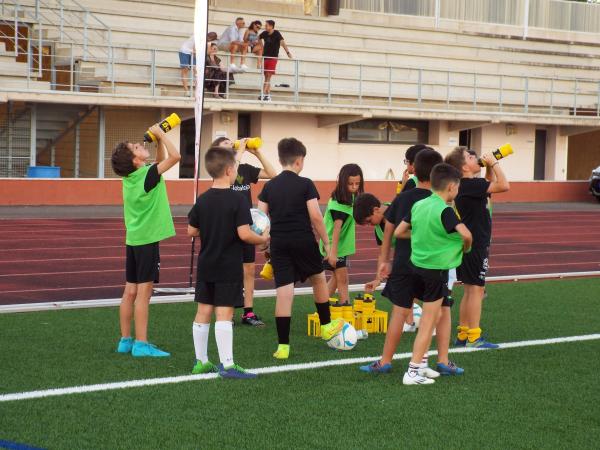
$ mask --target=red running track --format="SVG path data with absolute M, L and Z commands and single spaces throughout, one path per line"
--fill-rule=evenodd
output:
M 122 219 L 107 218 L 103 219 L 13 219 L 0 221 L 0 304 L 99 299 L 121 297 L 124 280 L 124 229 Z M 499 213 L 494 213 L 494 227 L 489 276 L 536 274 L 564 272 L 600 271 L 600 213 L 585 211 Z M 176 223 L 177 236 L 161 244 L 161 287 L 187 287 L 191 241 L 185 236 L 186 218 L 178 217 Z M 370 281 L 374 275 L 378 251 L 371 227 L 357 227 L 357 254 L 351 259 L 350 280 L 352 284 Z M 258 256 L 256 289 L 272 288 L 273 284 L 257 277 L 264 259 Z

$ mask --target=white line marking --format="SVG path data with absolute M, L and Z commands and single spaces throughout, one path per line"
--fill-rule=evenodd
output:
M 18 304 L 0 305 L 0 314 L 9 313 L 31 312 L 64 309 L 81 309 L 99 307 L 112 307 L 120 305 L 121 298 L 112 299 L 57 301 Z M 534 280 L 591 277 L 600 277 L 600 271 L 592 271 L 588 272 L 577 272 L 557 273 L 514 275 L 487 277 L 486 282 L 501 282 L 525 280 Z M 194 295 L 153 296 L 151 300 L 153 304 L 180 303 L 193 301 Z M 122 285 L 114 285 L 110 286 L 99 286 L 86 288 L 82 287 L 68 288 L 58 288 L 24 291 L 3 291 L 2 294 L 12 293 L 65 290 L 73 289 L 97 289 L 115 287 L 122 287 Z M 276 293 L 275 289 L 255 290 L 255 298 L 262 298 L 275 297 Z M 299 287 L 294 290 L 294 295 L 309 295 L 313 292 L 311 287 Z M 364 284 L 349 284 L 349 292 L 360 292 L 364 290 Z M 164 285 L 189 285 L 185 282 L 169 282 Z M 158 287 L 154 291 L 169 293 L 169 290 Z M 376 290 L 382 290 L 386 283 L 382 283 Z
M 50 397 L 133 388 L 169 384 L 175 384 L 192 381 L 208 380 L 217 378 L 217 374 L 206 374 L 202 375 L 188 375 L 107 383 L 51 389 L 13 393 L 0 395 L 0 402 L 17 401 Z M 290 364 L 251 369 L 250 372 L 263 375 L 267 374 L 280 373 L 329 367 L 365 363 L 376 360 L 380 357 L 374 356 L 310 362 L 308 363 Z M 594 334 L 544 339 L 511 342 L 500 344 L 500 349 L 517 348 L 575 342 L 600 340 L 600 333 Z M 469 353 L 486 350 L 469 348 L 452 348 L 449 353 Z M 394 360 L 407 359 L 411 357 L 411 353 L 394 354 Z M 431 351 L 429 355 L 436 355 L 437 351 Z

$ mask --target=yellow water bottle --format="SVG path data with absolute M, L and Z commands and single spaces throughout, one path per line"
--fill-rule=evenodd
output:
M 508 156 L 514 153 L 513 149 L 510 143 L 506 143 L 494 151 L 492 153 L 496 160 L 499 160 Z M 486 165 L 485 161 L 483 161 L 480 157 L 478 161 L 478 162 L 481 167 L 485 167 Z
M 181 121 L 180 117 L 177 114 L 173 113 L 159 123 L 160 128 L 166 133 L 177 126 L 180 125 Z M 156 142 L 157 140 L 153 133 L 152 134 L 149 129 L 144 135 L 144 142 Z
M 246 148 L 249 149 L 254 150 L 259 149 L 262 145 L 262 139 L 259 137 L 252 137 L 254 138 L 249 138 L 246 143 Z M 240 148 L 241 141 L 237 139 L 234 143 L 234 149 L 237 150 Z
M 272 280 L 274 276 L 273 272 L 273 268 L 269 260 L 264 264 L 263 268 L 260 273 L 261 278 L 262 278 L 266 280 Z

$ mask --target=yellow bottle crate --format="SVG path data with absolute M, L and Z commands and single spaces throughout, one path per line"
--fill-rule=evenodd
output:
M 360 312 L 357 310 L 356 300 L 354 306 L 330 306 L 331 316 L 332 319 L 341 318 L 352 325 L 357 330 L 365 330 L 370 334 L 387 333 L 388 316 L 387 312 L 374 309 L 374 302 L 367 303 L 366 309 L 362 304 Z M 307 332 L 308 336 L 320 337 L 321 333 L 318 313 L 308 314 L 307 321 Z

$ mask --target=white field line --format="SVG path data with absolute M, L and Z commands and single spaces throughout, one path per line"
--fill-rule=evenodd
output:
M 0 402 L 5 402 L 61 396 L 76 394 L 161 385 L 213 379 L 217 378 L 217 374 L 205 374 L 203 375 L 186 375 L 169 377 L 135 380 L 51 389 L 13 393 L 0 395 Z M 273 366 L 251 369 L 250 372 L 261 375 L 323 368 L 328 367 L 366 363 L 376 360 L 379 356 L 350 358 Z M 500 349 L 507 349 L 575 342 L 600 340 L 600 333 L 594 334 L 554 338 L 511 342 L 500 344 Z M 470 348 L 452 348 L 449 353 L 468 353 L 486 350 Z M 407 359 L 411 357 L 411 353 L 394 354 L 394 360 Z M 437 351 L 431 351 L 429 355 L 436 355 Z
M 30 303 L 6 305 L 0 305 L 0 314 L 7 313 L 32 312 L 41 311 L 71 309 L 81 309 L 99 307 L 111 307 L 118 306 L 121 301 L 120 297 L 111 299 L 85 300 L 74 301 Z M 531 280 L 554 279 L 589 277 L 600 277 L 600 271 L 591 271 L 587 272 L 576 272 L 518 275 L 499 276 L 486 278 L 486 282 L 513 282 Z M 181 288 L 155 288 L 155 293 L 173 294 L 174 295 L 152 296 L 151 304 L 160 304 L 190 302 L 195 298 L 189 287 Z M 276 297 L 275 289 L 255 290 L 255 298 Z M 299 287 L 294 290 L 295 295 L 309 295 L 313 292 L 311 287 Z M 365 284 L 354 284 L 349 286 L 349 292 L 362 292 Z M 385 282 L 376 289 L 383 290 Z M 57 288 L 53 290 L 69 289 L 71 288 Z M 178 284 L 187 284 L 186 281 Z M 101 286 L 105 287 L 115 287 L 113 286 Z

